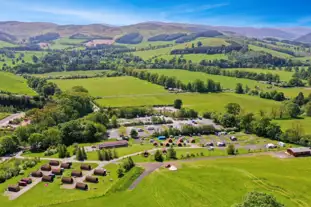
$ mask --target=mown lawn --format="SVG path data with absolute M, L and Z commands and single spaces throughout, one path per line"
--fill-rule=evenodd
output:
M 295 72 L 290 72 L 283 70 L 272 70 L 257 68 L 229 68 L 231 69 L 226 69 L 224 70 L 231 71 L 237 71 L 235 70 L 242 71 L 253 72 L 257 73 L 261 73 L 268 74 L 266 73 L 276 74 L 280 76 L 280 80 L 285 81 L 289 81 L 292 77 L 294 73 Z
M 26 80 L 22 77 L 11 73 L 5 72 L 0 72 L 0 90 L 2 91 L 6 91 L 19 94 L 28 95 L 36 95 L 36 94 L 32 89 L 28 87 Z
M 99 206 L 103 204 L 106 206 L 134 207 L 147 206 L 153 207 L 192 206 L 208 206 L 227 207 L 242 201 L 245 194 L 254 190 L 274 195 L 282 203 L 287 207 L 307 207 L 311 202 L 311 179 L 309 175 L 311 171 L 311 158 L 291 159 L 284 159 L 274 158 L 267 156 L 254 156 L 256 157 L 209 160 L 193 162 L 188 162 L 177 166 L 178 170 L 171 172 L 164 168 L 154 172 L 150 175 L 144 178 L 140 184 L 132 191 L 127 191 L 104 197 L 69 203 L 58 205 L 61 207 L 84 207 Z
M 128 95 L 136 95 L 143 94 L 150 95 L 168 93 L 162 86 L 157 85 L 132 77 L 112 77 L 108 78 L 95 78 L 83 79 L 51 80 L 55 83 L 63 90 L 68 90 L 75 86 L 82 86 L 87 89 L 92 96 L 110 96 L 114 97 Z
M 253 112 L 257 113 L 259 110 L 263 110 L 269 112 L 271 111 L 271 108 L 280 106 L 280 102 L 264 99 L 254 96 L 245 95 L 241 95 L 233 93 L 212 93 L 208 94 L 188 93 L 183 94 L 172 94 L 164 95 L 142 96 L 134 96 L 110 98 L 105 98 L 96 100 L 96 103 L 102 106 L 106 107 L 111 106 L 111 107 L 134 106 L 141 106 L 162 105 L 173 104 L 175 99 L 182 99 L 184 107 L 195 109 L 199 112 L 214 111 L 222 112 L 226 109 L 223 108 L 229 103 L 237 103 L 241 105 L 242 111 L 249 112 Z

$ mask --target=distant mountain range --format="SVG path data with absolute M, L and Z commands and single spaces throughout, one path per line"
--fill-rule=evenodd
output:
M 137 24 L 124 26 L 115 26 L 99 24 L 81 25 L 58 25 L 53 23 L 37 22 L 26 22 L 9 21 L 5 22 L 0 22 L 0 35 L 13 42 L 15 38 L 20 40 L 47 33 L 58 33 L 61 37 L 75 35 L 73 34 L 93 35 L 109 37 L 115 38 L 128 33 L 138 32 L 146 38 L 160 34 L 184 33 L 199 32 L 207 30 L 216 30 L 222 32 L 243 36 L 258 38 L 272 37 L 282 39 L 297 40 L 302 39 L 304 35 L 311 36 L 311 28 L 304 27 L 292 28 L 270 28 L 240 27 L 218 26 L 214 26 L 190 24 L 174 23 L 152 22 L 145 22 Z M 309 37 L 306 41 L 310 42 Z

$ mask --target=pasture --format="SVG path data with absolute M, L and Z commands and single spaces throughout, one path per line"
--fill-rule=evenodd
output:
M 0 113 L 0 120 L 4 119 L 5 118 L 10 115 L 9 113 L 1 112 Z
M 68 37 L 65 37 L 58 39 L 54 41 L 53 42 L 50 46 L 51 49 L 66 49 L 66 48 L 78 46 L 82 44 L 82 42 L 83 42 L 87 41 L 83 39 L 71 39 Z
M 143 94 L 148 95 L 165 94 L 169 93 L 161 86 L 157 85 L 132 77 L 112 77 L 108 78 L 94 78 L 84 79 L 50 80 L 55 83 L 59 86 L 61 90 L 68 90 L 75 86 L 82 86 L 88 90 L 90 95 L 97 97 L 114 97 L 131 95 L 131 96 L 135 97 L 135 95 L 139 95 Z
M 87 71 L 69 71 L 55 72 L 40 74 L 33 74 L 33 76 L 44 78 L 50 78 L 65 77 L 70 76 L 87 75 L 85 76 L 92 75 L 99 75 L 109 70 L 89 70 Z
M 162 105 L 173 104 L 175 99 L 182 99 L 184 107 L 191 108 L 198 111 L 202 113 L 208 111 L 213 111 L 222 112 L 226 109 L 223 108 L 229 103 L 236 103 L 240 104 L 243 111 L 248 112 L 252 112 L 256 113 L 262 110 L 269 112 L 271 111 L 271 108 L 280 106 L 280 102 L 264 99 L 259 98 L 254 96 L 245 95 L 241 95 L 233 93 L 213 93 L 207 94 L 188 93 L 184 94 L 171 94 L 163 95 L 141 96 L 114 97 L 109 98 L 105 98 L 96 100 L 96 103 L 100 105 L 100 106 L 109 107 L 140 106 L 149 105 L 147 106 L 158 105 Z
M 294 73 L 295 72 L 290 72 L 283 70 L 272 70 L 257 68 L 229 68 L 231 69 L 226 69 L 224 70 L 231 71 L 243 71 L 252 72 L 261 73 L 268 74 L 266 73 L 276 74 L 280 76 L 280 80 L 285 81 L 289 81 L 292 77 Z
M 256 51 L 260 51 L 268 53 L 272 55 L 273 56 L 281 58 L 290 58 L 294 57 L 288 54 L 272 50 L 267 48 L 261 47 L 254 45 L 249 44 L 248 46 L 250 50 Z
M 175 57 L 176 57 L 176 59 L 180 58 L 184 59 L 188 61 L 190 60 L 195 63 L 199 63 L 203 60 L 208 60 L 206 61 L 213 60 L 222 60 L 220 59 L 227 60 L 228 58 L 228 56 L 224 54 L 187 54 L 183 55 L 162 55 L 161 58 L 168 60 L 170 60 Z
M 59 207 L 85 207 L 98 206 L 104 204 L 109 207 L 116 206 L 124 207 L 127 206 L 145 206 L 156 207 L 161 206 L 165 207 L 178 206 L 208 206 L 227 207 L 242 201 L 246 193 L 254 190 L 274 195 L 282 203 L 287 207 L 308 207 L 311 202 L 311 197 L 310 193 L 311 187 L 311 180 L 309 174 L 311 170 L 311 158 L 291 159 L 281 159 L 268 156 L 254 156 L 250 157 L 240 157 L 229 159 L 220 159 L 181 163 L 177 165 L 178 170 L 172 172 L 163 168 L 154 172 L 143 179 L 134 190 L 122 192 L 98 198 L 60 204 Z
M 0 48 L 10 47 L 14 47 L 17 45 L 8 42 L 2 41 L 0 39 Z
M 291 128 L 299 126 L 304 134 L 311 134 L 311 118 L 309 117 L 304 117 L 300 119 L 282 120 L 275 120 L 273 121 L 277 123 L 282 127 L 280 128 L 284 131 L 288 129 L 293 129 Z
M 27 82 L 23 77 L 6 72 L 0 72 L 0 90 L 18 94 L 29 95 L 36 95 L 36 94 L 32 89 L 28 87 Z

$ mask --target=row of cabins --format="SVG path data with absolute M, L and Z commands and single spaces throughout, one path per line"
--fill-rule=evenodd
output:
M 30 184 L 32 183 L 32 179 L 30 178 L 23 178 L 15 185 L 9 185 L 8 187 L 8 191 L 15 192 L 19 192 L 21 189 L 21 187 L 25 187 Z
M 165 141 L 160 143 L 155 141 L 154 143 L 153 141 L 153 145 L 156 147 L 161 146 L 168 147 L 172 145 L 175 145 L 180 147 L 184 146 L 188 143 L 195 143 L 195 139 L 192 138 L 188 140 L 184 140 L 183 138 L 179 138 L 174 144 L 174 142 L 172 138 L 170 138 L 166 140 L 165 136 L 161 136 L 157 138 L 159 139 L 157 140 L 165 140 Z M 164 137 L 165 139 L 162 138 Z
M 122 147 L 128 147 L 128 141 L 124 140 L 122 140 L 120 141 L 106 142 L 98 145 L 98 147 L 100 150 L 105 149 L 117 148 Z

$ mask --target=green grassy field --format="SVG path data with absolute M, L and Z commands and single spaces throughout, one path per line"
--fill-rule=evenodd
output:
M 34 63 L 33 62 L 32 58 L 34 54 L 35 55 L 39 58 L 46 54 L 48 52 L 40 51 L 27 51 L 23 52 L 16 52 L 15 57 L 15 66 L 22 63 L 22 61 L 16 62 L 16 59 L 22 54 L 24 54 L 24 56 L 23 60 L 26 62 Z M 5 64 L 9 66 L 14 66 L 13 63 L 12 59 L 5 57 L 3 58 L 5 62 L 0 62 L 0 70 L 4 64 Z
M 67 71 L 59 72 L 55 72 L 40 74 L 34 74 L 34 76 L 43 78 L 47 77 L 51 78 L 58 77 L 63 77 L 77 75 L 93 75 L 100 74 L 109 70 L 89 70 L 87 71 Z
M 4 119 L 5 118 L 11 114 L 7 113 L 0 112 L 0 120 Z
M 262 51 L 270 54 L 273 56 L 283 58 L 290 58 L 294 57 L 288 54 L 276 51 L 266 48 L 253 45 L 249 44 L 248 46 L 250 50 L 258 51 Z
M 86 207 L 97 206 L 104 204 L 106 206 L 135 207 L 145 206 L 156 207 L 160 206 L 164 207 L 191 206 L 208 206 L 227 207 L 242 201 L 245 194 L 254 190 L 274 195 L 282 203 L 287 207 L 307 207 L 311 202 L 311 194 L 307 193 L 311 190 L 311 180 L 309 174 L 311 167 L 311 158 L 293 159 L 283 159 L 273 158 L 266 156 L 258 156 L 248 158 L 220 159 L 194 162 L 177 165 L 178 170 L 171 172 L 164 168 L 154 172 L 143 180 L 134 190 L 122 192 L 99 198 L 62 204 L 57 206 L 63 207 L 80 206 Z
M 240 71 L 245 71 L 252 72 L 268 74 L 267 73 L 275 74 L 279 75 L 281 80 L 284 81 L 289 81 L 292 77 L 294 73 L 295 72 L 291 72 L 280 70 L 270 70 L 258 68 L 229 68 L 231 69 L 226 69 L 224 70 L 231 71 L 237 70 Z
M 186 54 L 184 55 L 162 55 L 161 58 L 168 60 L 170 60 L 175 57 L 178 59 L 180 57 L 187 60 L 188 61 L 190 60 L 195 63 L 199 63 L 203 60 L 218 60 L 222 59 L 227 60 L 228 58 L 228 56 L 224 54 L 215 54 L 211 55 L 205 54 Z
M 213 46 L 230 45 L 224 39 L 218 38 L 199 38 L 195 40 L 190 42 L 180 44 L 176 44 L 172 47 L 163 48 L 152 50 L 143 51 L 139 51 L 133 52 L 133 55 L 139 56 L 145 60 L 149 59 L 155 56 L 166 58 L 169 58 L 171 50 L 178 49 L 183 49 L 187 47 L 191 47 L 193 42 L 196 48 L 197 46 L 197 42 L 201 41 L 204 47 L 205 46 Z M 190 56 L 189 58 L 194 58 Z M 169 41 L 168 43 L 165 44 L 169 44 Z M 202 55 L 197 55 L 200 56 Z
M 261 88 L 262 89 L 266 89 L 268 85 L 260 83 L 254 80 L 236 78 L 232 77 L 216 75 L 213 75 L 201 72 L 194 72 L 185 70 L 169 69 L 151 69 L 147 72 L 157 73 L 160 75 L 173 76 L 180 80 L 184 83 L 187 83 L 192 82 L 198 79 L 199 79 L 205 82 L 207 79 L 211 79 L 215 81 L 216 82 L 220 82 L 221 86 L 225 89 L 235 89 L 237 83 L 242 83 L 244 87 L 248 84 L 248 87 L 252 89 L 256 87 L 257 86 Z
M 311 119 L 310 117 L 306 117 L 302 119 L 283 120 L 274 120 L 274 122 L 278 123 L 284 131 L 288 129 L 291 129 L 293 126 L 300 125 L 303 130 L 303 133 L 306 134 L 311 134 Z
M 0 39 L 0 48 L 9 47 L 14 47 L 17 45 L 8 42 L 2 41 Z
M 182 99 L 184 106 L 190 108 L 194 109 L 200 112 L 213 111 L 223 112 L 226 104 L 231 103 L 236 103 L 240 104 L 243 110 L 247 112 L 249 111 L 257 113 L 260 110 L 269 111 L 270 113 L 271 108 L 280 106 L 280 102 L 273 101 L 259 98 L 254 96 L 244 95 L 240 95 L 232 93 L 218 93 L 202 94 L 188 93 L 186 94 L 177 94 L 159 95 L 132 97 L 127 97 L 107 98 L 95 100 L 99 105 L 108 107 L 109 106 L 117 107 L 128 106 L 156 105 L 174 104 L 173 103 L 175 99 Z
M 4 72 L 0 72 L 0 90 L 15 93 L 27 95 L 36 95 L 36 93 L 30 88 L 28 86 L 25 79 L 19 76 L 15 75 L 11 73 Z
M 74 86 L 82 86 L 86 88 L 92 96 L 112 96 L 114 97 L 128 95 L 133 95 L 146 94 L 150 95 L 161 94 L 169 94 L 162 86 L 157 85 L 132 77 L 112 77 L 110 78 L 97 78 L 66 80 L 53 80 L 52 82 L 56 83 L 62 90 L 66 90 L 70 89 Z
M 52 49 L 65 49 L 69 47 L 74 47 L 79 45 L 86 40 L 82 39 L 71 39 L 68 37 L 64 37 L 59 39 L 58 39 L 53 42 L 50 47 Z

